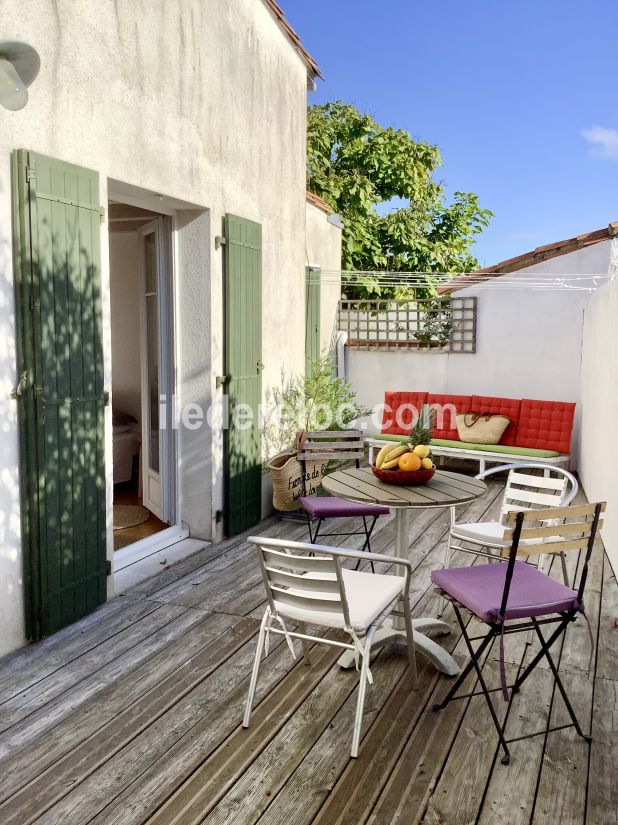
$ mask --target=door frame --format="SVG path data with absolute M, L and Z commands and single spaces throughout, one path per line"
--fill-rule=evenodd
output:
M 113 572 L 117 573 L 189 537 L 189 531 L 182 521 L 181 480 L 180 466 L 181 444 L 181 434 L 179 426 L 174 426 L 176 463 L 175 470 L 175 523 L 155 534 L 135 542 L 125 547 L 113 552 Z M 170 268 L 171 288 L 170 292 L 172 304 L 170 311 L 173 323 L 172 382 L 171 394 L 175 407 L 172 412 L 174 423 L 179 421 L 178 396 L 178 382 L 180 358 L 179 345 L 179 280 L 177 276 L 179 269 L 177 219 L 176 210 L 165 208 L 162 203 L 162 207 L 156 206 L 159 212 L 171 218 L 171 253 Z M 119 202 L 124 202 L 152 210 L 152 204 L 145 199 L 114 197 Z M 112 528 L 112 549 L 113 547 L 113 526 Z M 113 497 L 111 503 L 113 509 Z

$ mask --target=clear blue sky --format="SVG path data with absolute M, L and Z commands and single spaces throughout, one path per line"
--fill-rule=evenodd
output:
M 341 99 L 371 113 L 381 124 L 397 126 L 440 147 L 444 162 L 437 175 L 449 189 L 478 192 L 482 205 L 495 213 L 490 227 L 481 237 L 474 251 L 485 266 L 543 244 L 602 227 L 618 219 L 618 0 L 433 0 L 280 0 L 287 16 L 326 77 L 308 100 L 318 103 Z

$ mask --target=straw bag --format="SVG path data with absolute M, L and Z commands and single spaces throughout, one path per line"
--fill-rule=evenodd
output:
M 468 412 L 456 415 L 457 430 L 461 441 L 478 444 L 494 445 L 498 444 L 503 434 L 510 423 L 510 419 L 502 415 L 493 415 L 489 413 L 480 413 Z
M 294 449 L 284 451 L 276 455 L 267 466 L 273 480 L 273 505 L 278 511 L 289 512 L 299 508 L 298 499 L 303 496 L 315 495 L 319 489 L 327 465 L 327 461 L 305 461 L 304 465 L 297 457 L 305 438 L 304 434 L 299 432 Z

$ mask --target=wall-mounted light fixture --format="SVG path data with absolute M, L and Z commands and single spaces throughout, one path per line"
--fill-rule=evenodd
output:
M 27 44 L 13 41 L 0 41 L 0 105 L 7 109 L 15 111 L 24 108 L 28 101 L 27 87 L 31 85 L 38 73 L 40 66 L 40 59 L 36 50 Z

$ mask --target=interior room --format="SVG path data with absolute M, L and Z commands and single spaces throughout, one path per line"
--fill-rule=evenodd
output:
M 159 471 L 158 405 L 158 322 L 156 276 L 149 278 L 149 271 L 156 267 L 155 233 L 147 231 L 162 215 L 131 205 L 109 201 L 109 223 L 112 365 L 114 520 L 114 550 L 118 550 L 160 532 L 170 526 L 163 519 L 157 502 L 144 495 L 144 447 L 147 440 L 150 454 L 150 464 Z M 149 389 L 156 401 L 153 405 L 143 396 Z

